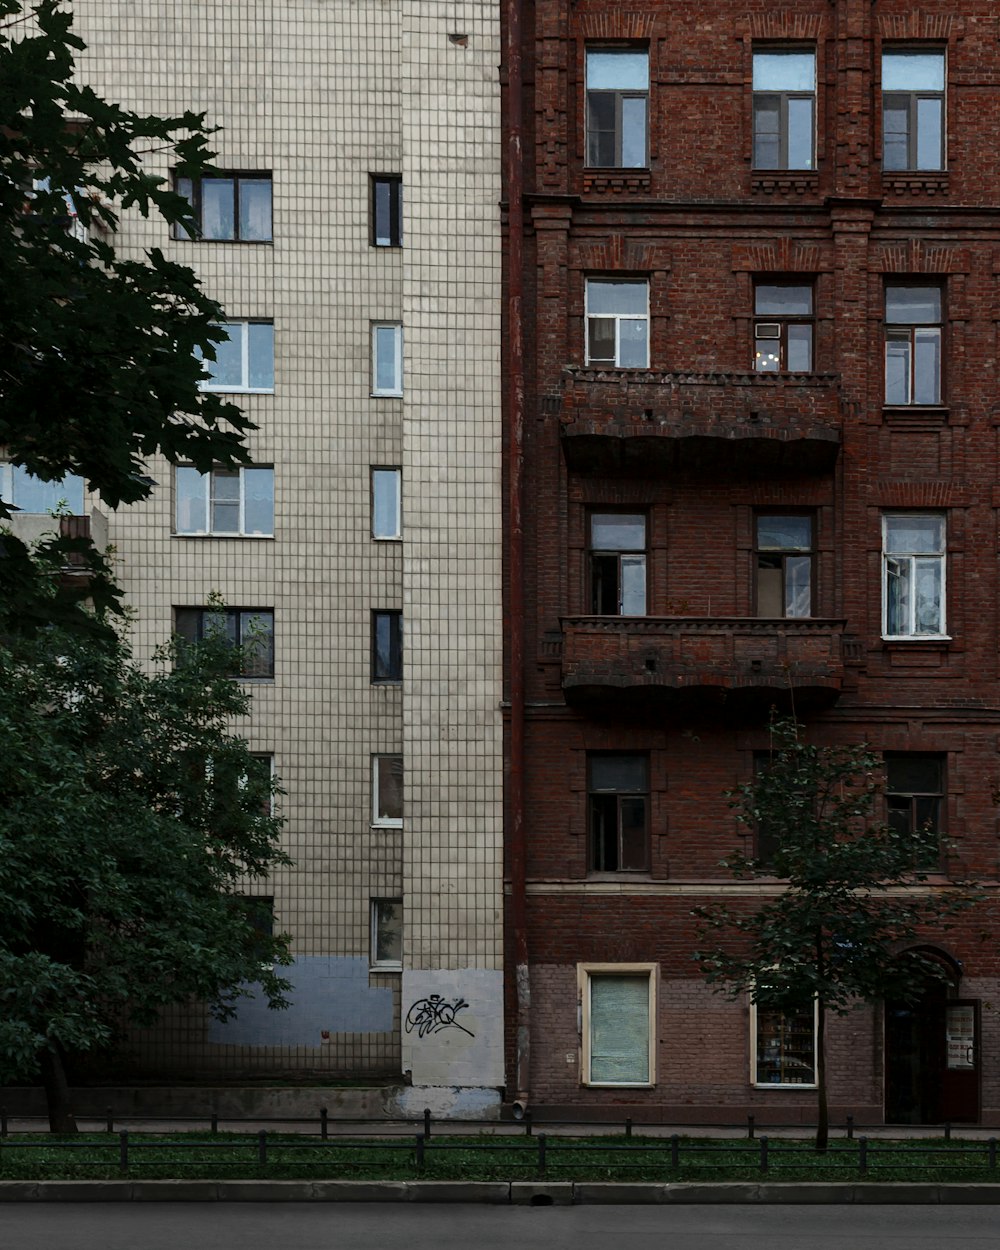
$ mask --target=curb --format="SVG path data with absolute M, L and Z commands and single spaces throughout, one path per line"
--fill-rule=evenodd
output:
M 0 1202 L 328 1202 L 465 1203 L 503 1205 L 787 1204 L 924 1205 L 971 1204 L 1000 1204 L 1000 1184 L 927 1183 L 674 1183 L 378 1181 L 278 1181 L 144 1180 L 136 1181 L 0 1181 Z

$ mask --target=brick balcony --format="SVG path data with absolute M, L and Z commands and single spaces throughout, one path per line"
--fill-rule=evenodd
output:
M 635 618 L 591 616 L 562 619 L 562 685 L 568 702 L 623 701 L 654 703 L 686 701 L 696 705 L 755 706 L 794 701 L 796 709 L 832 706 L 840 695 L 844 674 L 843 639 L 845 620 L 795 619 L 660 617 Z
M 831 471 L 840 449 L 842 420 L 839 374 L 704 373 L 590 369 L 573 366 L 563 369 L 563 391 L 558 400 L 564 453 L 569 467 L 588 472 L 657 472 L 667 469 L 731 470 L 761 475 L 779 473 L 819 473 Z

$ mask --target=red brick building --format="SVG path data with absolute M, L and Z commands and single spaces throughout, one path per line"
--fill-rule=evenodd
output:
M 813 1118 L 814 1040 L 809 1018 L 779 1019 L 710 992 L 693 962 L 693 907 L 734 886 L 719 860 L 746 842 L 725 797 L 767 748 L 769 708 L 794 708 L 813 742 L 864 742 L 885 755 L 891 821 L 934 821 L 942 834 L 941 876 L 980 876 L 988 899 L 949 933 L 926 936 L 952 974 L 950 994 L 929 994 L 919 1011 L 888 1004 L 832 1021 L 828 1030 L 831 1112 L 865 1122 L 1000 1121 L 1000 969 L 996 933 L 1000 719 L 998 608 L 1000 217 L 1000 20 L 995 0 L 786 0 L 525 0 L 508 5 L 509 736 L 508 892 L 509 1094 L 534 1108 L 698 1122 L 755 1113 L 761 1123 Z M 740 889 L 748 900 L 782 888 L 765 877 Z

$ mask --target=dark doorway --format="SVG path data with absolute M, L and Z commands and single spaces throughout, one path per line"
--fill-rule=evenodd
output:
M 979 1102 L 978 1001 L 950 998 L 945 983 L 929 982 L 921 999 L 912 1005 L 888 1001 L 885 1006 L 885 1026 L 886 1122 L 900 1124 L 930 1124 L 946 1122 L 979 1122 Z

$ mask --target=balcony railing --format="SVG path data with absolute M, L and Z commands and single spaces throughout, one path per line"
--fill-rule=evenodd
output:
M 562 684 L 568 702 L 596 701 L 673 702 L 684 700 L 699 705 L 766 705 L 784 702 L 815 709 L 833 704 L 839 696 L 844 677 L 843 620 L 686 617 L 621 617 L 589 616 L 563 618 Z
M 643 472 L 676 469 L 736 470 L 755 474 L 828 472 L 835 462 L 841 442 L 842 417 L 839 375 L 711 372 L 670 372 L 567 367 L 563 372 L 563 391 L 558 400 L 564 453 L 571 468 L 594 472 Z

